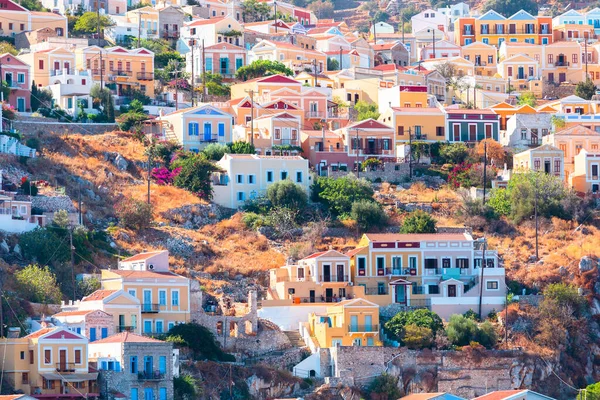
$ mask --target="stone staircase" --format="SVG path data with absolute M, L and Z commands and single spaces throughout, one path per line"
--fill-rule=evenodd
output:
M 306 345 L 299 332 L 297 331 L 284 331 L 283 333 L 287 336 L 290 341 L 291 345 L 297 347 L 306 347 Z

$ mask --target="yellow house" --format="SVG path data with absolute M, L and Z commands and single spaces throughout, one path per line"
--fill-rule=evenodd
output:
M 74 53 L 61 47 L 56 48 L 31 52 L 20 55 L 17 58 L 28 64 L 31 68 L 32 73 L 31 78 L 38 87 L 44 87 L 54 83 L 53 77 L 65 74 L 70 75 L 74 75 L 76 70 L 86 69 L 76 64 L 76 57 Z
M 22 338 L 8 338 L 0 339 L 0 346 L 5 349 L 6 353 L 3 370 L 5 377 L 12 385 L 14 389 L 33 396 L 57 399 L 90 398 L 99 396 L 97 382 L 98 372 L 89 372 L 88 357 L 88 338 L 67 329 L 58 327 L 52 328 L 43 328 Z
M 580 125 L 575 125 L 548 135 L 542 138 L 542 143 L 551 145 L 563 151 L 564 155 L 564 163 L 565 179 L 570 183 L 570 175 L 575 171 L 575 158 L 583 149 L 592 154 L 598 153 L 600 142 L 600 133 Z
M 262 40 L 249 51 L 248 56 L 249 62 L 256 60 L 266 60 L 279 61 L 296 73 L 302 72 L 305 68 L 310 68 L 314 69 L 316 63 L 316 70 L 320 73 L 327 71 L 327 55 L 320 51 L 312 49 L 303 48 L 290 43 Z
M 159 25 L 159 10 L 156 9 L 150 6 L 146 6 L 141 8 L 134 10 L 129 11 L 126 13 L 127 19 L 130 23 L 134 23 L 142 28 L 146 30 L 146 37 L 149 39 L 154 39 L 159 37 Z
M 339 302 L 327 307 L 326 313 L 310 313 L 307 325 L 310 332 L 310 336 L 316 341 L 316 345 L 320 348 L 326 348 L 340 346 L 382 346 L 379 334 L 380 329 L 379 322 L 379 305 L 362 298 L 357 298 Z
M 2 0 L 0 3 L 0 32 L 2 32 L 2 36 L 7 36 L 14 37 L 15 35 L 23 32 L 34 31 L 41 28 L 50 28 L 54 30 L 59 37 L 67 37 L 68 25 L 66 17 L 57 13 L 47 12 L 30 11 L 23 7 L 19 4 L 10 0 Z
M 600 152 L 589 152 L 583 149 L 574 158 L 574 171 L 569 178 L 569 186 L 573 188 L 576 192 L 586 194 L 590 193 L 595 195 L 600 192 L 600 176 L 599 172 L 600 164 Z
M 462 56 L 465 60 L 473 62 L 475 69 L 475 75 L 492 76 L 497 72 L 497 50 L 494 46 L 480 42 L 475 42 L 473 43 L 462 47 Z
M 581 115 L 594 113 L 593 103 L 580 97 L 575 95 L 571 95 L 549 103 L 545 104 L 545 107 L 549 107 L 553 108 L 556 112 L 564 114 L 579 114 Z
M 109 290 L 122 290 L 139 300 L 141 307 L 141 333 L 149 335 L 165 333 L 176 324 L 188 322 L 190 318 L 190 284 L 188 279 L 169 271 L 168 250 L 137 254 L 120 262 L 118 270 L 102 270 L 102 289 Z
M 445 129 L 446 117 L 443 111 L 435 107 L 425 107 L 393 107 L 389 108 L 380 116 L 378 120 L 383 123 L 393 127 L 396 135 L 396 141 L 408 142 L 410 138 L 409 134 L 412 135 L 412 140 L 427 141 L 446 141 Z
M 563 180 L 564 180 L 564 152 L 558 148 L 547 144 L 528 150 L 515 154 L 513 157 L 513 170 L 516 172 L 522 172 L 533 171 L 542 172 L 556 176 Z
M 76 50 L 77 65 L 84 69 L 91 70 L 94 81 L 103 81 L 103 86 L 112 88 L 120 96 L 127 96 L 132 89 L 137 89 L 152 97 L 154 94 L 154 53 L 144 48 L 140 48 L 129 50 L 119 46 L 107 48 L 101 48 L 97 46 L 91 46 Z

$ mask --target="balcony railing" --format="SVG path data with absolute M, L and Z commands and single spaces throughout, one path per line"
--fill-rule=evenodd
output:
M 56 76 L 65 74 L 66 75 L 75 75 L 76 73 L 75 69 L 68 69 L 64 68 L 66 69 L 61 69 L 51 70 L 50 72 L 50 76 Z
M 369 296 L 378 295 L 388 295 L 389 291 L 387 286 L 383 286 L 385 287 L 367 287 L 363 290 L 365 290 L 365 295 L 371 295 Z
M 199 136 L 200 143 L 201 142 L 217 142 L 219 139 L 219 135 L 217 134 L 205 134 L 201 133 Z
M 373 324 L 371 325 L 349 325 L 348 328 L 348 332 L 353 333 L 372 333 L 379 332 L 379 325 L 377 324 Z
M 431 299 L 410 299 L 409 302 L 410 304 L 406 306 L 406 309 L 428 308 L 432 307 L 431 306 Z
M 273 140 L 277 141 L 276 145 L 287 145 L 298 146 L 299 144 L 297 139 L 279 139 L 276 138 Z
M 398 276 L 407 275 L 416 275 L 417 268 L 401 268 L 395 269 L 397 268 L 393 269 L 392 270 L 392 275 Z
M 305 118 L 324 118 L 325 114 L 324 112 L 318 111 L 309 111 L 305 113 Z
M 319 277 L 319 281 L 322 282 L 347 282 L 348 280 L 348 275 L 322 275 L 320 276 Z
M 301 297 L 295 296 L 291 299 L 295 304 L 298 303 L 333 303 L 338 301 L 341 299 L 338 297 L 328 297 L 324 296 L 306 297 Z
M 561 67 L 568 67 L 570 64 L 570 62 L 566 61 L 556 61 L 554 64 L 554 66 Z
M 463 31 L 463 35 L 469 36 L 473 36 L 474 34 L 474 30 L 470 29 L 469 30 L 465 29 Z
M 376 271 L 377 276 L 384 276 L 390 274 L 390 272 L 391 272 L 389 268 L 377 268 Z
M 147 29 L 146 32 L 147 35 L 153 35 L 157 34 L 157 30 L 155 29 Z
M 141 312 L 144 313 L 158 313 L 160 310 L 160 306 L 161 305 L 157 304 L 144 303 L 143 305 L 142 303 Z
M 144 371 L 142 372 L 138 372 L 138 380 L 145 381 L 157 381 L 162 380 L 165 378 L 165 374 L 158 371 Z
M 154 73 L 148 72 L 138 72 L 137 75 L 137 79 L 140 80 L 153 80 L 154 78 Z
M 132 76 L 132 72 L 131 71 L 117 70 L 110 70 L 109 75 L 110 76 L 123 76 L 127 77 Z
M 59 372 L 66 373 L 71 372 L 75 372 L 76 368 L 75 363 L 70 363 L 64 362 L 62 363 L 57 363 L 56 366 L 56 371 Z
M 118 333 L 125 332 L 131 332 L 135 331 L 136 327 L 134 326 L 128 326 L 120 325 L 117 327 L 117 331 Z

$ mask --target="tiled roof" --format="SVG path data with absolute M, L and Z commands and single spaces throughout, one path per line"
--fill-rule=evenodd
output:
M 359 247 L 349 251 L 345 254 L 350 257 L 351 257 L 358 253 L 362 250 L 368 247 L 366 247 L 366 246 L 364 247 Z
M 401 398 L 401 400 L 429 400 L 434 399 L 437 397 L 443 396 L 446 393 L 440 392 L 438 393 L 414 393 L 407 396 Z
M 52 331 L 55 328 L 43 328 L 26 336 L 26 338 L 37 338 L 42 336 Z
M 411 234 L 382 234 L 368 233 L 364 235 L 372 242 L 390 242 L 394 241 L 403 242 L 432 241 L 441 240 L 459 240 L 463 241 L 468 240 L 464 233 L 433 233 Z
M 123 260 L 120 262 L 129 262 L 145 260 L 150 258 L 163 252 L 164 251 L 154 251 L 152 252 L 143 252 Z
M 497 114 L 492 111 L 493 110 L 485 109 L 456 109 L 446 108 L 447 113 L 460 114 Z
M 120 270 L 111 270 L 110 272 L 126 278 L 158 278 L 181 279 L 187 279 L 172 272 L 142 271 Z
M 80 310 L 76 311 L 63 311 L 53 315 L 54 317 L 73 316 L 77 316 L 86 315 L 93 312 L 98 311 L 96 310 Z
M 399 112 L 408 113 L 436 113 L 443 114 L 441 110 L 435 107 L 392 107 L 392 110 Z
M 501 400 L 514 395 L 524 392 L 524 390 L 505 390 L 501 391 L 496 391 L 477 397 L 472 400 Z
M 164 343 L 162 341 L 148 337 L 129 332 L 122 332 L 93 342 L 93 344 L 116 343 Z
M 366 119 L 368 120 L 361 121 L 350 126 L 346 129 L 352 130 L 353 129 L 366 129 L 364 130 L 373 129 L 382 129 L 393 130 L 393 128 L 380 122 L 373 119 Z
M 310 255 L 302 259 L 303 260 L 311 259 L 323 256 L 338 256 L 342 255 L 343 256 L 344 254 L 334 250 L 326 250 L 328 251 L 317 252 Z
M 587 128 L 582 125 L 574 125 L 576 126 L 569 127 L 559 131 L 555 133 L 555 135 L 564 136 L 572 136 L 570 135 L 577 136 L 581 135 L 588 136 L 599 136 L 600 134 L 594 130 Z
M 220 17 L 222 18 L 215 18 L 203 20 L 195 20 L 189 23 L 188 26 L 200 26 L 214 24 L 221 21 L 225 19 L 225 17 Z
M 82 299 L 83 302 L 88 301 L 93 301 L 102 300 L 116 292 L 116 290 L 96 290 L 96 291 Z

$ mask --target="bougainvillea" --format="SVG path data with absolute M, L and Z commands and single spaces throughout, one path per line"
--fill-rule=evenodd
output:
M 178 175 L 181 170 L 181 167 L 173 169 L 172 171 L 165 167 L 161 167 L 159 168 L 154 168 L 151 173 L 151 177 L 157 184 L 162 185 L 169 185 L 173 183 L 174 178 Z

